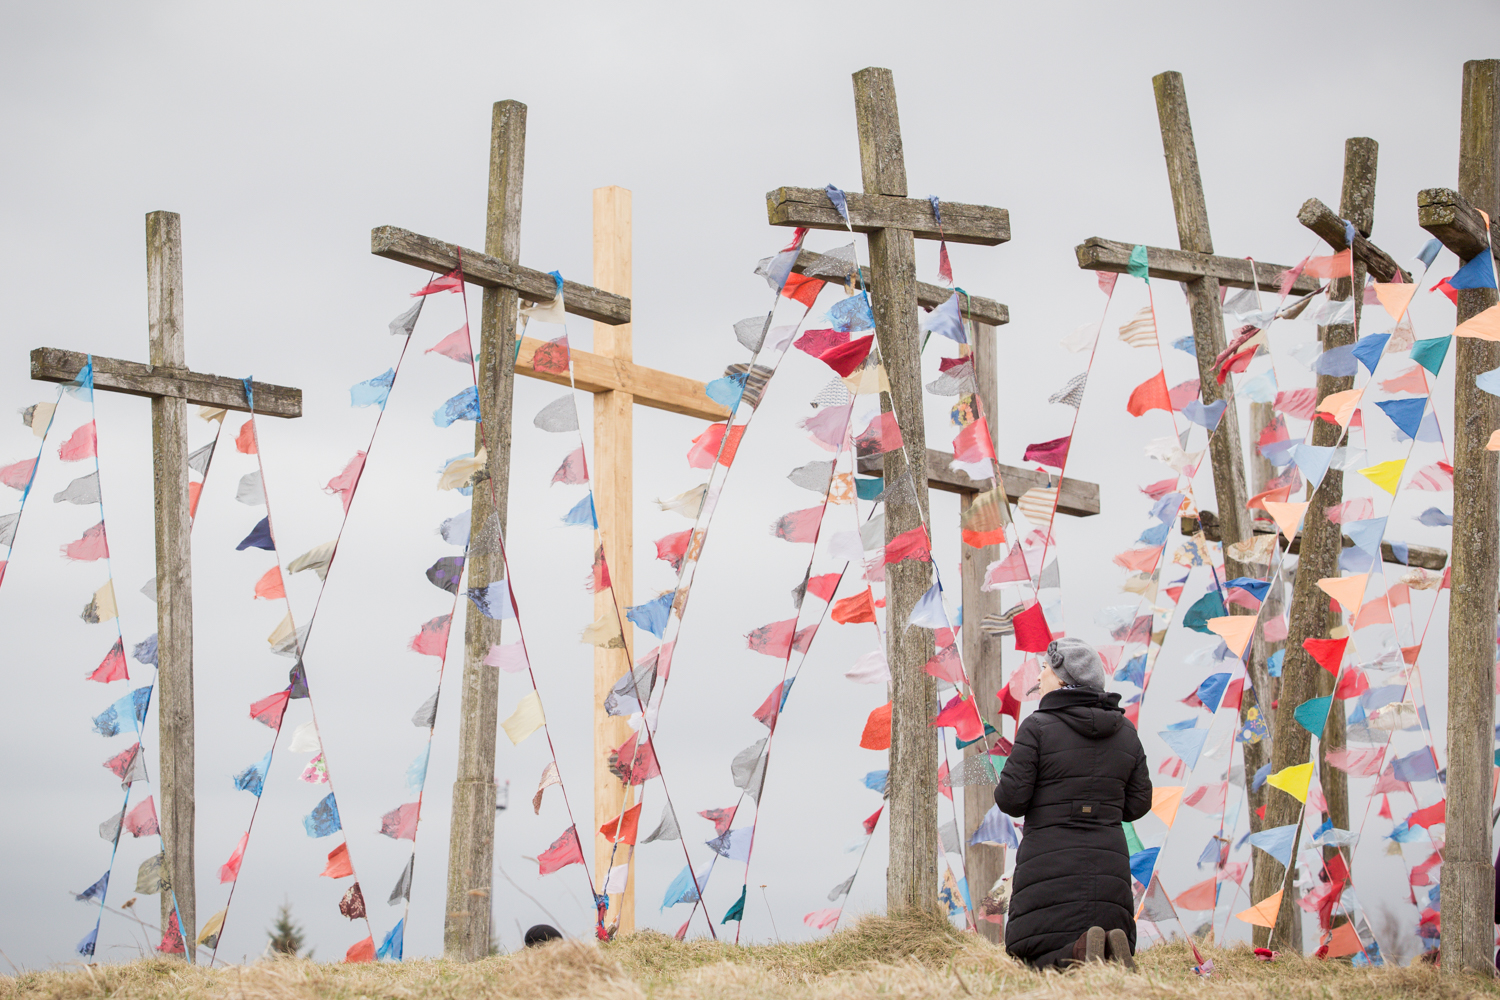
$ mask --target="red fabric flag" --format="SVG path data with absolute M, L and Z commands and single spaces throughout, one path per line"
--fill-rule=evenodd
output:
M 140 744 L 136 743 L 105 761 L 103 765 L 123 781 L 134 763 L 136 755 L 140 752 Z
M 1154 408 L 1171 412 L 1172 407 L 1168 388 L 1166 383 L 1164 371 L 1159 372 L 1135 388 L 1130 395 L 1127 404 L 1127 412 L 1138 417 Z
M 793 639 L 797 620 L 793 618 L 764 625 L 746 634 L 747 646 L 750 650 L 773 657 L 784 658 L 788 656 Z
M 197 481 L 192 481 L 188 483 L 189 506 L 189 511 L 190 519 L 196 517 L 196 510 L 204 483 Z
M 1304 650 L 1322 667 L 1337 676 L 1348 641 L 1347 637 L 1340 639 L 1321 639 L 1313 638 L 1305 639 L 1302 644 Z
M 238 451 L 243 454 L 257 454 L 257 445 L 253 418 L 245 421 L 240 430 L 235 440 L 235 444 Z
M 545 850 L 537 856 L 540 875 L 550 874 L 570 864 L 582 864 L 584 860 L 580 842 L 574 826 L 570 826 Z
M 411 293 L 412 297 L 418 297 L 444 291 L 460 292 L 463 284 L 462 268 L 460 267 L 434 279 L 418 291 Z
M 1142 492 L 1153 500 L 1158 500 L 1176 488 L 1178 480 L 1174 477 L 1153 483 L 1141 488 Z
M 248 843 L 248 832 L 241 835 L 241 837 L 226 863 L 219 868 L 219 880 L 221 884 L 231 883 L 237 880 L 244 853 Z
M 423 624 L 419 633 L 410 640 L 408 649 L 423 655 L 435 656 L 441 659 L 445 657 L 452 615 L 450 614 L 437 617 Z
M 1429 828 L 1436 825 L 1445 823 L 1446 800 L 1445 799 L 1433 805 L 1417 810 L 1410 815 L 1408 822 L 1410 827 L 1422 827 Z
M 436 353 L 462 363 L 470 363 L 474 360 L 468 324 L 466 323 L 430 348 L 423 353 Z
M 1001 700 L 1001 706 L 998 713 L 1002 716 L 1009 716 L 1019 724 L 1019 718 L 1021 703 L 1018 697 L 1012 691 L 1008 684 L 997 692 L 995 696 Z
M 951 783 L 947 781 L 950 770 L 948 762 L 945 758 L 939 765 L 937 777 L 938 788 L 939 794 L 952 801 L 952 794 Z
M 728 467 L 732 462 L 745 429 L 746 424 L 738 424 L 729 431 L 727 443 L 725 439 L 726 423 L 717 423 L 712 425 L 694 439 L 687 455 L 689 467 L 697 469 L 708 469 L 712 467 L 716 456 L 720 465 Z
M 291 694 L 287 689 L 272 694 L 253 703 L 250 707 L 250 717 L 264 724 L 273 729 L 279 728 Z
M 73 433 L 59 448 L 59 456 L 63 461 L 72 462 L 96 456 L 96 430 L 94 422 L 90 421 L 76 429 Z
M 885 546 L 884 559 L 886 565 L 892 565 L 908 559 L 914 559 L 924 562 L 930 562 L 930 547 L 926 534 L 925 526 L 919 525 L 892 538 Z
M 571 354 L 566 334 L 539 344 L 532 356 L 532 370 L 539 373 L 564 375 L 568 372 L 571 362 Z
M 785 682 L 780 682 L 757 709 L 753 712 L 753 717 L 768 728 L 774 728 L 774 724 L 779 713 L 782 697 Z
M 1220 708 L 1227 708 L 1238 709 L 1241 704 L 1245 682 L 1244 678 L 1238 678 L 1229 684 L 1221 701 Z
M 860 455 L 882 454 L 903 447 L 904 441 L 894 412 L 888 411 L 877 414 L 855 440 L 856 449 Z
M 807 331 L 794 342 L 793 346 L 815 358 L 820 357 L 826 351 L 849 342 L 850 334 L 846 331 L 839 331 L 831 329 L 817 329 Z
M 1172 902 L 1176 908 L 1195 911 L 1213 910 L 1215 908 L 1217 877 L 1211 877 L 1190 887 L 1178 895 Z
M 372 937 L 368 937 L 351 946 L 347 951 L 343 961 L 347 964 L 368 963 L 376 961 L 376 948 Z
M 771 527 L 771 535 L 793 543 L 816 543 L 824 510 L 822 505 L 791 512 L 777 519 Z
M 324 870 L 320 873 L 320 877 L 328 877 L 336 879 L 347 877 L 353 874 L 353 869 L 346 841 L 329 852 Z
M 124 818 L 124 829 L 136 837 L 158 835 L 160 831 L 157 814 L 154 804 L 154 796 L 148 796 L 126 814 Z
M 871 334 L 828 349 L 818 357 L 840 376 L 846 378 L 864 363 L 872 348 L 875 336 Z
M 862 824 L 867 835 L 872 835 L 883 810 L 883 806 L 876 810 L 873 814 L 862 821 Z
M 418 802 L 404 804 L 382 816 L 379 833 L 393 839 L 404 839 L 415 841 L 420 806 Z
M 936 653 L 924 666 L 924 671 L 930 675 L 956 686 L 962 685 L 965 680 L 962 666 L 956 645 L 949 645 L 939 649 Z
M 1017 652 L 1044 652 L 1053 639 L 1040 604 L 1035 603 L 1012 618 Z
M 795 300 L 810 308 L 813 304 L 825 283 L 823 279 L 813 278 L 800 274 L 793 273 L 788 275 L 786 282 L 781 291 L 782 296 Z
M 701 811 L 697 814 L 715 824 L 716 836 L 722 836 L 731 826 L 737 810 L 737 806 L 724 808 L 714 808 Z
M 685 530 L 665 536 L 655 542 L 657 558 L 670 563 L 674 571 L 680 570 L 682 562 L 685 557 L 693 529 Z
M 157 951 L 164 954 L 185 954 L 185 945 L 181 931 L 178 914 L 175 906 L 169 916 L 168 925 L 158 946 Z
M 662 774 L 654 750 L 654 744 L 649 739 L 645 744 L 637 747 L 638 733 L 633 733 L 615 754 L 614 768 L 618 770 L 622 778 L 628 785 L 636 786 Z
M 360 450 L 346 465 L 344 469 L 324 486 L 325 492 L 340 496 L 346 515 L 366 461 L 366 452 Z
M 98 668 L 87 675 L 86 679 L 103 683 L 108 683 L 118 680 L 129 680 L 128 670 L 122 640 L 118 638 Z
M 1435 286 L 1429 289 L 1430 292 L 1436 291 L 1440 292 L 1450 299 L 1456 307 L 1457 303 L 1457 291 L 1451 283 L 1450 278 L 1446 277 L 1438 282 Z
M 1258 346 L 1245 349 L 1234 354 L 1225 361 L 1219 368 L 1216 375 L 1216 384 L 1223 385 L 1230 373 L 1242 373 L 1247 370 L 1251 362 L 1259 349 Z
M 1325 869 L 1330 880 L 1334 882 L 1342 882 L 1350 880 L 1350 874 L 1341 854 L 1336 852 L 1324 862 Z
M 810 577 L 807 582 L 807 592 L 825 601 L 830 600 L 839 582 L 840 574 L 829 573 Z
M 1388 795 L 1382 795 L 1382 804 L 1378 814 L 1381 818 L 1388 819 L 1393 819 L 1388 798 Z
M 105 530 L 105 523 L 101 522 L 87 529 L 80 539 L 61 545 L 61 552 L 68 559 L 78 561 L 95 561 L 101 558 L 106 558 L 109 554 Z
M 36 458 L 23 461 L 0 467 L 0 484 L 19 491 L 26 491 L 31 481 L 37 462 Z
M 863 623 L 873 623 L 877 621 L 871 589 L 867 587 L 864 591 L 854 596 L 839 600 L 832 606 L 831 617 L 834 622 L 842 624 Z
M 1023 456 L 1023 461 L 1036 463 L 1061 470 L 1065 464 L 1071 440 L 1071 435 L 1039 443 L 1028 445 Z
M 987 459 L 994 461 L 996 457 L 986 419 L 982 417 L 967 424 L 956 436 L 953 443 L 954 460 L 963 463 L 975 463 Z
M 1370 689 L 1370 683 L 1365 673 L 1356 666 L 1351 665 L 1339 679 L 1334 696 L 1341 700 L 1359 696 Z
M 873 710 L 868 717 L 859 744 L 862 748 L 874 750 L 888 750 L 890 746 L 892 705 L 888 703 Z
M 933 718 L 931 725 L 935 727 L 953 728 L 958 738 L 964 741 L 977 740 L 983 735 L 983 727 L 973 698 L 965 699 L 956 694 L 953 699 Z
M 625 811 L 622 817 L 617 817 L 603 824 L 599 829 L 599 833 L 610 841 L 634 846 L 637 837 L 639 818 L 642 806 L 638 804 Z

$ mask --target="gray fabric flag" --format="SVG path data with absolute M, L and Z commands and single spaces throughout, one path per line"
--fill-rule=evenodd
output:
M 417 303 L 391 321 L 387 327 L 392 335 L 400 335 L 409 336 L 413 331 L 425 299 L 419 299 Z
M 757 804 L 765 773 L 766 759 L 764 753 L 769 737 L 764 737 L 737 754 L 731 764 L 731 771 L 735 786 L 745 791 Z
M 299 651 L 305 648 L 306 637 L 311 627 L 310 623 L 296 629 L 295 633 L 271 647 L 271 653 L 296 659 L 299 655 Z
M 656 829 L 640 841 L 642 843 L 648 843 L 656 841 L 680 840 L 680 832 L 670 806 L 666 805 L 663 809 L 662 818 Z
M 138 749 L 132 758 L 130 764 L 121 781 L 122 789 L 137 780 L 147 780 L 148 776 L 146 771 L 145 754 Z
M 396 905 L 403 900 L 409 901 L 413 875 L 414 859 L 414 852 L 409 859 L 388 899 L 388 905 Z
M 260 469 L 242 476 L 239 482 L 235 499 L 242 504 L 257 506 L 264 505 L 266 501 Z
M 840 897 L 848 894 L 851 889 L 855 876 L 851 875 L 848 879 L 840 883 L 831 889 L 827 897 L 830 902 L 835 901 Z
M 434 692 L 416 711 L 412 717 L 413 725 L 420 728 L 430 728 L 434 725 L 438 702 L 439 692 Z
M 656 677 L 656 660 L 638 665 L 632 673 L 628 673 L 618 680 L 605 700 L 604 706 L 607 714 L 611 716 L 627 716 L 640 711 L 642 702 L 649 701 Z
M 761 348 L 770 319 L 770 314 L 745 318 L 735 323 L 733 327 L 735 336 L 738 342 L 748 350 L 755 354 Z
M 138 869 L 135 891 L 142 894 L 155 894 L 161 892 L 166 886 L 163 869 L 164 854 L 160 853 L 145 860 Z
M 972 362 L 965 362 L 942 373 L 934 380 L 926 384 L 925 388 L 930 393 L 941 396 L 954 396 L 974 393 L 976 389 Z
M 821 495 L 826 495 L 833 472 L 834 461 L 830 459 L 810 462 L 796 468 L 786 476 L 793 484 Z
M 125 811 L 123 807 L 120 812 L 100 823 L 98 829 L 101 839 L 112 843 L 118 838 L 123 822 Z
M 960 842 L 955 820 L 949 820 L 939 828 L 940 837 L 943 850 L 947 853 L 961 853 Z
M 533 419 L 534 426 L 547 432 L 560 433 L 579 430 L 577 411 L 571 395 L 565 395 L 544 406 Z
M 958 767 L 950 770 L 941 783 L 945 787 L 956 787 L 974 785 L 995 785 L 998 779 L 988 753 L 979 753 L 964 758 Z
M 447 543 L 459 546 L 467 546 L 471 524 L 471 513 L 463 512 L 443 521 L 438 529 L 441 536 Z
M 1087 382 L 1087 371 L 1075 375 L 1062 388 L 1047 398 L 1050 403 L 1060 403 L 1076 409 L 1080 408 Z
M 915 505 L 917 501 L 916 492 L 909 472 L 903 474 L 895 480 L 876 497 L 876 502 L 883 502 L 890 506 L 908 506 Z
M 101 501 L 98 475 L 97 471 L 73 480 L 64 490 L 54 494 L 54 503 L 67 502 L 79 505 L 97 503 Z
M 1060 588 L 1060 572 L 1058 560 L 1054 559 L 1043 568 L 1038 578 L 1037 589 Z
M 844 246 L 835 248 L 819 256 L 815 263 L 803 269 L 803 273 L 808 276 L 832 278 L 844 283 L 855 274 L 856 252 L 855 243 Z
M 796 609 L 800 610 L 806 595 L 809 574 L 805 574 L 804 578 L 791 592 L 793 604 Z
M 202 475 L 206 475 L 215 447 L 215 442 L 211 442 L 191 452 L 188 457 L 188 463 L 191 469 Z
M 880 511 L 866 521 L 859 529 L 862 545 L 867 552 L 882 548 L 885 542 L 885 518 L 884 511 Z
M 140 590 L 142 594 L 154 603 L 157 601 L 157 577 L 153 575 L 143 586 Z
M 16 529 L 20 518 L 20 512 L 0 516 L 0 544 L 13 545 Z
M 839 378 L 834 378 L 818 392 L 810 404 L 816 408 L 847 405 L 852 398 L 846 385 Z
M 1177 919 L 1177 914 L 1159 880 L 1153 871 L 1151 884 L 1145 895 L 1141 916 L 1143 919 L 1158 923 Z

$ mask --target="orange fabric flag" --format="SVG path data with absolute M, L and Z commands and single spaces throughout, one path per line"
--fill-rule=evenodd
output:
M 1280 890 L 1255 905 L 1236 915 L 1236 919 L 1257 926 L 1271 928 L 1275 926 L 1276 920 L 1284 890 Z
M 359 963 L 374 962 L 376 958 L 376 949 L 372 937 L 368 937 L 349 948 L 344 959 L 344 963 Z
M 1489 341 L 1500 341 L 1500 304 L 1485 310 L 1457 327 L 1454 332 L 1455 337 L 1472 337 Z
M 1237 656 L 1242 656 L 1254 632 L 1257 619 L 1255 615 L 1237 615 L 1208 619 L 1206 624 L 1209 629 L 1223 638 L 1229 649 Z
M 1417 285 L 1408 283 L 1398 284 L 1381 283 L 1377 282 L 1373 287 L 1377 299 L 1394 320 L 1400 321 L 1406 310 L 1416 291 Z
M 1350 277 L 1352 272 L 1352 250 L 1348 249 L 1329 256 L 1310 257 L 1305 261 L 1303 273 L 1308 276 L 1327 279 L 1346 277 Z
M 854 596 L 839 600 L 832 606 L 831 617 L 834 622 L 842 624 L 857 623 L 873 623 L 877 620 L 871 591 L 868 586 L 864 591 Z
M 1251 498 L 1246 505 L 1248 509 L 1260 509 L 1265 510 L 1264 502 L 1285 503 L 1290 495 L 1291 487 L 1285 486 L 1260 493 Z
M 279 566 L 273 566 L 259 579 L 254 589 L 254 598 L 277 599 L 285 598 L 284 583 Z
M 1317 412 L 1331 414 L 1340 427 L 1347 427 L 1355 411 L 1359 405 L 1364 389 L 1351 389 L 1330 394 L 1319 402 Z
M 641 804 L 637 804 L 621 816 L 607 822 L 599 828 L 599 833 L 610 841 L 631 845 L 636 843 Z M 617 828 L 619 832 L 616 842 Z
M 862 748 L 876 750 L 888 750 L 891 742 L 891 727 L 892 705 L 888 703 L 873 710 L 868 717 L 859 744 Z
M 1151 812 L 1158 816 L 1168 827 L 1172 826 L 1182 798 L 1184 790 L 1183 786 L 1153 787 L 1153 798 Z M 1246 616 L 1249 621 L 1254 622 L 1253 618 Z
M 1210 910 L 1215 909 L 1217 877 L 1211 877 L 1190 887 L 1178 895 L 1173 901 L 1174 906 L 1179 909 L 1198 911 Z
M 320 873 L 320 877 L 328 877 L 336 879 L 353 875 L 353 869 L 348 850 L 347 842 L 341 844 L 328 854 L 325 869 Z
M 1310 505 L 1309 501 L 1295 502 L 1275 502 L 1267 500 L 1263 502 L 1263 507 L 1276 523 L 1278 527 L 1289 542 L 1294 539 L 1303 516 Z
M 1361 607 L 1369 575 L 1365 573 L 1347 577 L 1325 578 L 1318 581 L 1317 586 L 1345 608 L 1356 609 Z
M 1346 922 L 1337 926 L 1333 929 L 1329 943 L 1322 948 L 1318 949 L 1317 957 L 1326 959 L 1348 956 L 1364 950 L 1357 933 L 1354 929 L 1352 924 Z M 1392 286 L 1416 288 L 1412 286 Z M 1377 289 L 1382 286 L 1376 285 Z
M 253 417 L 245 422 L 235 440 L 235 444 L 238 451 L 243 454 L 257 454 L 257 448 Z
M 1132 415 L 1137 417 L 1152 409 L 1161 409 L 1170 413 L 1172 409 L 1169 392 L 1165 377 L 1164 370 L 1159 372 L 1133 390 L 1127 402 L 1127 411 Z
M 1410 369 L 1394 377 L 1382 380 L 1380 384 L 1382 389 L 1388 392 L 1407 392 L 1427 395 L 1428 387 L 1424 374 L 1425 369 L 1419 364 L 1414 364 Z

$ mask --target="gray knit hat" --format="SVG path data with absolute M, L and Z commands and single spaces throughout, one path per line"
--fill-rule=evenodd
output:
M 1102 661 L 1093 647 L 1080 639 L 1066 637 L 1050 642 L 1045 655 L 1048 665 L 1056 676 L 1067 686 L 1103 690 L 1106 678 Z

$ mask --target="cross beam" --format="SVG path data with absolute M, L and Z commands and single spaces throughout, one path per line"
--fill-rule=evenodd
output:
M 1287 266 L 1256 261 L 1253 266 L 1249 259 L 1216 256 L 1212 254 L 1147 246 L 1146 250 L 1150 277 L 1184 283 L 1192 283 L 1206 278 L 1216 280 L 1219 285 L 1240 288 L 1258 287 L 1262 291 L 1279 292 L 1281 276 L 1288 270 Z M 1114 273 L 1127 273 L 1134 244 L 1092 237 L 1075 248 L 1079 268 Z M 1304 294 L 1316 291 L 1321 285 L 1316 278 L 1302 274 L 1292 286 L 1291 292 Z
M 1298 221 L 1324 241 L 1337 253 L 1349 248 L 1343 218 L 1316 198 L 1309 198 L 1299 210 Z M 1390 282 L 1399 273 L 1401 282 L 1410 283 L 1413 278 L 1408 271 L 1400 267 L 1392 257 L 1368 239 L 1368 233 L 1357 230 L 1353 245 L 1353 258 L 1363 264 L 1367 272 L 1379 282 Z
M 1468 261 L 1490 247 L 1487 229 L 1482 212 L 1457 192 L 1446 188 L 1431 188 L 1418 192 L 1418 224 L 1462 260 Z M 1491 250 L 1500 260 L 1500 245 Z
M 976 296 L 967 296 L 963 301 L 966 315 L 975 322 L 995 326 L 1009 323 L 1009 313 L 1006 305 L 987 298 Z M 793 265 L 792 270 L 800 275 L 810 273 L 825 276 L 832 272 L 833 266 L 826 256 L 803 248 Z M 953 294 L 953 289 L 938 285 L 917 281 L 916 285 L 918 305 L 928 309 L 934 308 L 945 302 Z M 867 287 L 871 279 L 868 267 L 860 267 L 860 279 Z M 945 202 L 942 209 L 946 220 L 948 208 Z
M 93 356 L 94 388 L 151 398 L 179 398 L 190 404 L 246 412 L 250 411 L 242 380 L 163 366 L 155 366 L 100 356 Z M 57 383 L 73 382 L 90 357 L 79 352 L 44 347 L 33 349 L 30 355 L 31 379 Z M 254 413 L 286 418 L 302 416 L 302 393 L 300 389 L 251 381 L 255 399 Z
M 1404 563 L 1398 559 L 1391 542 L 1381 542 L 1382 562 L 1421 568 L 1433 571 L 1441 571 L 1447 563 L 1448 554 L 1443 548 L 1415 545 L 1408 546 L 1408 559 Z M 1211 510 L 1200 510 L 1198 518 L 1184 517 L 1180 519 L 1180 527 L 1183 535 L 1192 535 L 1199 530 L 1200 523 L 1206 539 L 1216 543 L 1221 541 L 1216 513 Z M 1292 555 L 1300 555 L 1303 537 L 1300 533 L 1285 550 Z M 1280 529 L 1257 523 L 1254 529 L 1256 535 L 1280 534 Z M 1346 535 L 1341 535 L 1341 548 L 1355 547 L 1355 542 Z
M 848 225 L 830 201 L 824 189 L 783 187 L 767 193 L 768 220 L 773 225 L 856 232 L 866 234 L 892 229 L 907 231 L 917 238 L 990 246 L 1010 241 L 1009 213 L 1006 209 L 943 201 L 941 205 L 943 224 L 938 226 L 930 202 L 926 200 L 876 194 L 846 193 L 846 205 L 849 215 Z
M 1068 478 L 1050 481 L 1046 474 L 1035 470 L 997 463 L 1008 501 L 1014 503 L 1030 489 L 1056 485 L 1059 489 L 1057 508 L 1059 513 L 1080 517 L 1100 514 L 1099 484 Z M 976 495 L 988 488 L 987 481 L 971 479 L 965 472 L 951 469 L 952 455 L 939 449 L 928 448 L 925 453 L 929 489 L 964 495 Z M 879 477 L 883 475 L 881 456 L 866 456 L 859 459 L 859 473 L 864 476 Z

